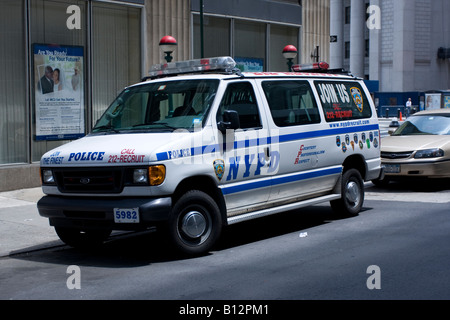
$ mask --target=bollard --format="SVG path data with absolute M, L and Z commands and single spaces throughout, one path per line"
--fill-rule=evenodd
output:
M 386 116 L 384 117 L 389 118 L 389 108 L 385 108 L 387 109 L 385 110 Z

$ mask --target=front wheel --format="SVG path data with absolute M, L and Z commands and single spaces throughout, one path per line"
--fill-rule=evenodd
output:
M 174 205 L 168 225 L 168 236 L 177 249 L 184 253 L 191 255 L 197 255 L 205 253 L 212 247 L 221 234 L 222 226 L 222 221 L 219 208 L 214 200 L 210 196 L 203 192 L 198 190 L 192 190 L 183 195 Z
M 344 172 L 342 178 L 341 199 L 331 201 L 331 206 L 334 211 L 341 215 L 346 216 L 357 216 L 361 210 L 364 202 L 364 184 L 363 180 L 359 171 L 355 169 L 351 169 Z

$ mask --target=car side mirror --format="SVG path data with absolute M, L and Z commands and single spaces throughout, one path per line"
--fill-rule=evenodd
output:
M 240 128 L 240 124 L 239 115 L 237 111 L 233 110 L 226 110 L 223 115 L 223 121 L 218 122 L 218 129 L 224 134 L 225 134 L 227 129 L 230 129 L 235 130 Z

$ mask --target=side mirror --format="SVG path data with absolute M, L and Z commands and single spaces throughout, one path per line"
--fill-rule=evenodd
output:
M 227 129 L 230 129 L 235 130 L 240 128 L 240 124 L 238 112 L 234 110 L 226 110 L 223 115 L 223 121 L 218 122 L 218 129 L 224 134 L 225 134 Z

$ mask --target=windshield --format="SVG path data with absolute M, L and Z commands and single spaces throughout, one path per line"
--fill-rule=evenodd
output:
M 122 132 L 163 131 L 181 129 L 193 130 L 196 127 L 201 126 L 206 118 L 216 93 L 219 84 L 219 80 L 185 80 L 183 81 L 171 81 L 154 83 L 150 83 L 125 89 L 110 106 L 98 121 L 93 130 L 93 133 L 108 132 L 118 133 Z
M 393 136 L 414 135 L 450 135 L 450 117 L 441 115 L 424 115 L 420 116 L 414 116 L 410 118 L 404 123 L 394 132 Z

